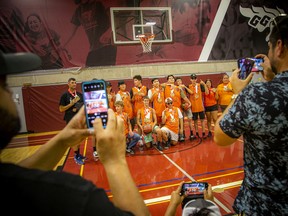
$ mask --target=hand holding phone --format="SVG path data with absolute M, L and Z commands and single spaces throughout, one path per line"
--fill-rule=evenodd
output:
M 106 82 L 103 80 L 93 80 L 91 81 L 83 82 L 82 84 L 82 88 L 84 103 L 86 117 L 87 127 L 89 128 L 93 128 L 93 123 L 96 118 L 101 118 L 104 129 L 106 127 L 108 119 L 108 100 L 106 86 Z

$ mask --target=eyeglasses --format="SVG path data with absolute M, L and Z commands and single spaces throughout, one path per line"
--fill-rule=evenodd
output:
M 271 20 L 269 25 L 270 31 L 267 37 L 269 39 L 274 28 L 275 26 L 277 30 L 277 33 L 278 31 L 281 37 L 282 42 L 283 40 L 283 38 L 280 32 L 279 25 L 279 23 L 288 18 L 288 15 L 286 14 L 279 14 L 279 15 L 275 17 Z
M 169 102 L 165 104 L 170 105 L 173 104 L 171 103 L 173 102 Z

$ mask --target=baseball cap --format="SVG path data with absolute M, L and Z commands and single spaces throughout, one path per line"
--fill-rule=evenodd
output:
M 188 201 L 182 210 L 182 216 L 186 216 L 190 215 L 195 211 L 199 212 L 198 211 L 204 208 L 208 209 L 212 212 L 209 213 L 209 216 L 221 216 L 220 210 L 218 206 L 213 202 L 209 200 L 201 199 L 193 199 L 195 200 Z
M 191 79 L 196 79 L 197 77 L 198 76 L 194 73 L 192 74 L 191 75 Z
M 173 99 L 170 97 L 169 97 L 165 99 L 165 103 L 173 102 Z
M 124 80 L 120 80 L 119 82 L 118 80 L 118 87 L 123 84 L 125 84 Z
M 40 67 L 42 63 L 41 59 L 38 55 L 31 53 L 27 52 L 15 53 L 4 53 L 0 51 L 0 75 L 6 75 L 13 74 L 30 71 L 34 70 Z

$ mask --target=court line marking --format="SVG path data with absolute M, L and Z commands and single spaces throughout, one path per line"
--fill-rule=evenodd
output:
M 197 181 L 191 176 L 183 169 L 170 158 L 164 153 L 162 151 L 158 151 L 169 161 L 185 175 L 192 181 Z M 227 207 L 216 198 L 214 196 L 214 200 L 216 204 L 217 203 L 226 213 L 231 213 L 231 212 L 228 207 Z
M 165 196 L 154 198 L 144 200 L 145 204 L 147 205 L 160 204 L 158 203 L 168 202 L 170 201 L 171 195 L 166 195 L 168 196 Z M 224 184 L 213 186 L 212 185 L 212 190 L 216 189 L 217 188 L 232 188 L 238 186 L 240 186 L 242 182 L 242 180 L 240 180 L 238 181 L 232 182 Z M 214 196 L 214 201 L 226 211 L 228 212 L 232 212 L 230 210 L 217 199 Z M 179 185 L 178 183 L 177 185 Z
M 223 0 L 225 1 L 221 1 L 218 9 L 211 27 L 204 45 L 202 49 L 201 53 L 199 57 L 198 62 L 205 61 L 207 61 L 217 37 L 223 21 L 229 6 L 230 2 L 230 0 Z

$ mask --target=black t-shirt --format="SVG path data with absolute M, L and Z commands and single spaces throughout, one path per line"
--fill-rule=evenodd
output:
M 71 120 L 81 107 L 83 104 L 83 97 L 82 93 L 78 92 L 76 92 L 77 96 L 81 97 L 80 98 L 80 99 L 76 104 L 65 111 L 64 119 L 66 122 L 67 123 Z M 59 105 L 66 106 L 74 99 L 74 96 L 67 91 L 68 92 L 63 93 L 60 99 Z M 73 112 L 73 109 L 76 108 L 76 112 Z
M 132 214 L 121 210 L 114 206 L 107 196 L 106 192 L 102 189 L 95 186 L 92 182 L 88 181 L 77 175 L 63 172 L 53 171 L 44 171 L 33 169 L 28 169 L 12 164 L 6 164 L 0 163 L 0 180 L 2 201 L 1 202 L 1 211 L 6 212 L 10 215 L 35 215 L 39 216 L 74 215 L 80 216 L 83 215 L 87 216 L 92 215 L 110 216 L 115 215 L 131 216 Z

